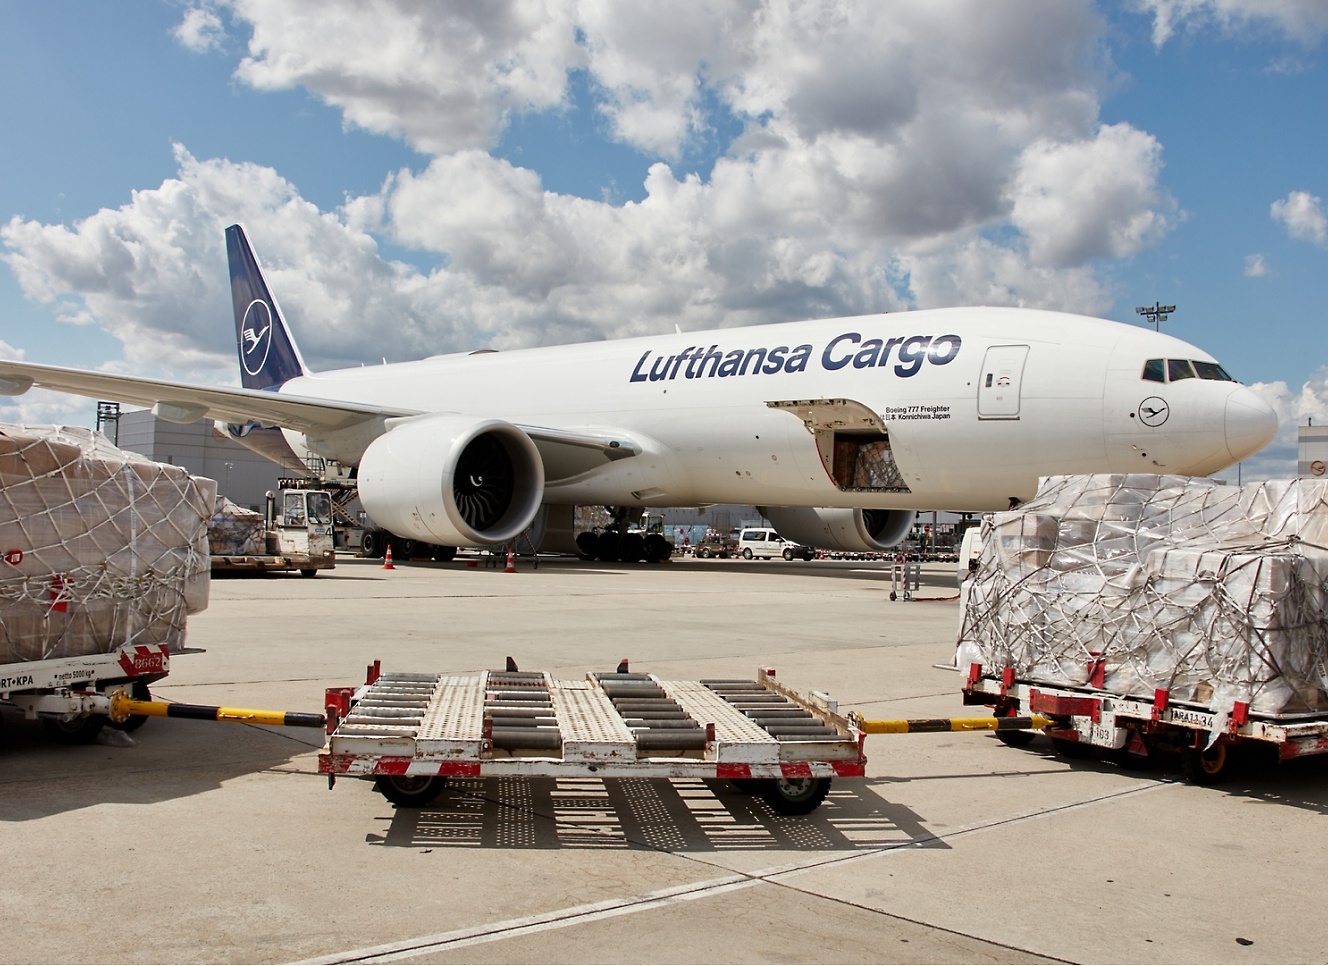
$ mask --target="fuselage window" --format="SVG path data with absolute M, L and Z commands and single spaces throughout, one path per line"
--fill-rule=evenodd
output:
M 1216 363 L 1194 360 L 1193 365 L 1200 379 L 1219 381 L 1237 381 L 1225 371 L 1223 367 Z
M 1169 359 L 1168 361 L 1168 382 L 1174 382 L 1184 379 L 1195 377 L 1195 372 L 1193 367 L 1188 360 Z
M 1147 381 L 1166 382 L 1164 360 L 1160 359 L 1148 359 L 1144 366 L 1142 378 Z

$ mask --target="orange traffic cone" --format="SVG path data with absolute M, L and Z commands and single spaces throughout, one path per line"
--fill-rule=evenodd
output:
M 505 573 L 515 573 L 517 572 L 515 564 L 515 554 L 513 549 L 509 548 L 507 553 Z
M 382 569 L 389 570 L 395 569 L 393 562 L 391 544 L 389 543 L 386 549 L 385 556 L 385 560 Z

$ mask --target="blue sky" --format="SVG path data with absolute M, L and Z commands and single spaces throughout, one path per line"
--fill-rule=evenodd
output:
M 61 1 L 0 4 L 0 125 L 0 353 L 36 361 L 233 383 L 222 227 L 243 220 L 278 289 L 306 356 L 318 368 L 489 346 L 508 347 L 947 304 L 1018 304 L 1083 312 L 1134 323 L 1136 304 L 1177 303 L 1163 330 L 1204 347 L 1278 406 L 1285 429 L 1265 460 L 1267 473 L 1291 473 L 1295 422 L 1328 417 L 1328 353 L 1322 320 L 1328 299 L 1328 7 L 1319 0 L 1143 0 L 1128 4 L 1074 2 L 811 4 L 365 4 L 310 0 L 116 4 Z M 89 404 L 33 394 L 0 407 L 0 419 L 79 421 Z

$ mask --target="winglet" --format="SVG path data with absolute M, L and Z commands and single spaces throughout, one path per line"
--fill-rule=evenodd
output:
M 234 224 L 225 230 L 241 377 L 244 388 L 261 390 L 277 387 L 306 372 L 302 360 L 241 226 Z

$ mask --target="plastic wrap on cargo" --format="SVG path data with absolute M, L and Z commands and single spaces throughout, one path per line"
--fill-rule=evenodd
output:
M 208 523 L 207 534 L 210 553 L 216 555 L 263 555 L 266 551 L 266 522 L 263 514 L 239 506 L 222 496 L 218 496 Z
M 1018 510 L 995 514 L 983 524 L 983 547 L 976 572 L 964 585 L 958 659 L 962 667 L 977 662 L 990 669 L 1014 668 L 1017 679 L 1050 685 L 1091 688 L 1151 700 L 1158 689 L 1167 689 L 1171 700 L 1229 712 L 1238 701 L 1263 714 L 1288 714 L 1328 709 L 1328 481 L 1272 481 L 1239 487 L 1184 477 L 1130 474 L 1050 477 L 1042 480 L 1037 495 Z
M 102 653 L 130 644 L 165 644 L 177 649 L 184 641 L 186 615 L 206 608 L 209 588 L 207 521 L 215 499 L 216 483 L 121 450 L 100 435 L 82 428 L 0 425 L 0 602 L 0 664 Z

